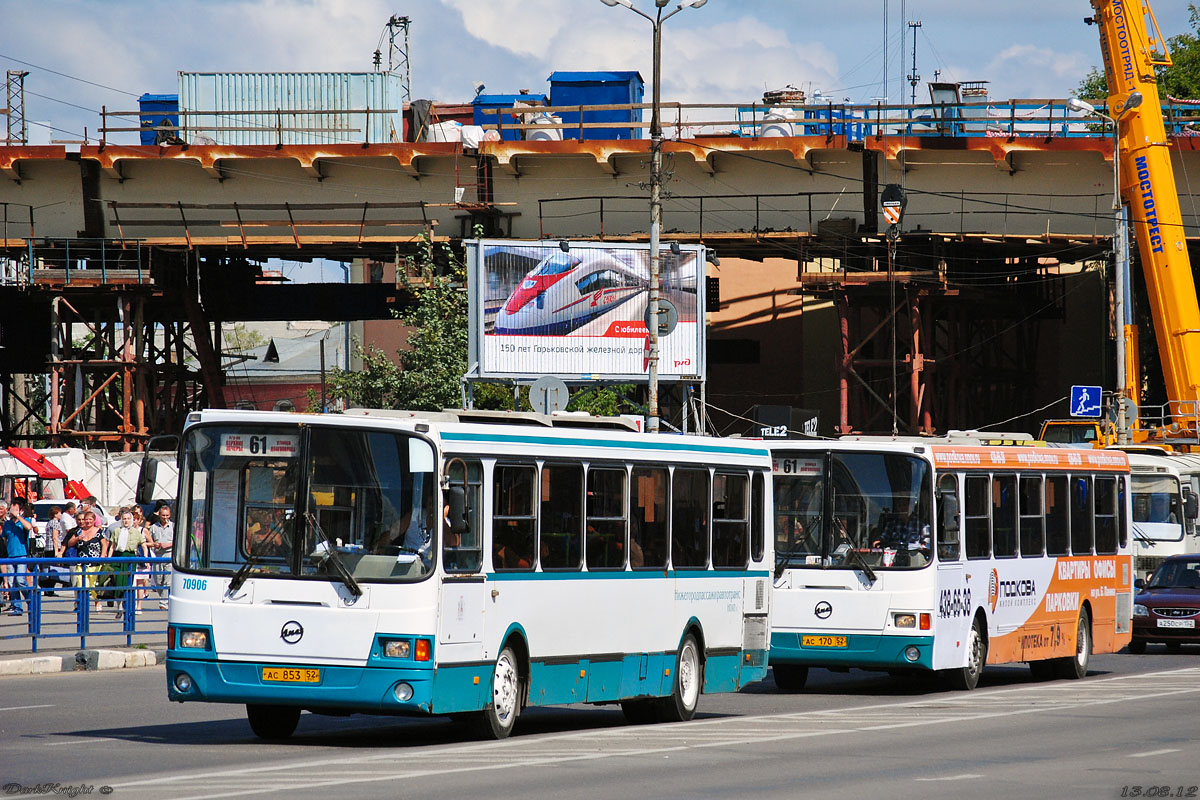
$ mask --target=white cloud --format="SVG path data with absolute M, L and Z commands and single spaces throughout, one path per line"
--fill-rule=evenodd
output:
M 553 53 L 548 46 L 566 27 L 571 17 L 569 9 L 581 0 L 492 0 L 483 3 L 478 0 L 444 0 L 445 4 L 459 12 L 466 31 L 476 38 L 515 53 L 543 60 Z

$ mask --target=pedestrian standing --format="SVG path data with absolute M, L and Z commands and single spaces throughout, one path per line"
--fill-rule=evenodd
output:
M 173 545 L 174 524 L 171 518 L 171 508 L 167 500 L 158 500 L 153 515 L 155 520 L 150 526 L 149 532 L 150 536 L 149 545 L 154 554 L 159 557 L 170 556 Z M 166 586 L 167 569 L 155 572 L 155 584 L 160 587 Z M 159 605 L 161 609 L 167 609 L 167 602 L 164 598 Z
M 23 559 L 28 557 L 29 534 L 35 530 L 33 522 L 24 515 L 24 501 L 20 498 L 13 498 L 9 504 L 7 517 L 0 531 L 0 538 L 4 538 L 8 558 Z M 30 592 L 30 587 L 28 568 L 23 564 L 13 565 L 11 598 L 12 606 L 8 613 L 13 616 L 19 616 L 24 613 L 23 602 Z

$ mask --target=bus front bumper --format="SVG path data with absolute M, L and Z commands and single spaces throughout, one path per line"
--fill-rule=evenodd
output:
M 168 656 L 166 665 L 169 700 L 180 702 L 186 701 L 288 705 L 318 711 L 385 713 L 430 713 L 432 703 L 434 670 L 430 667 L 409 666 L 392 668 L 367 666 L 361 667 L 319 665 L 285 665 L 266 663 L 184 659 Z
M 820 667 L 857 667 L 869 669 L 932 669 L 933 636 L 863 634 L 831 634 L 824 632 L 776 632 L 771 634 L 770 663 Z M 803 644 L 804 636 L 816 637 L 822 644 Z M 905 655 L 916 652 L 918 658 L 912 659 Z M 841 639 L 845 639 L 845 646 L 841 646 Z

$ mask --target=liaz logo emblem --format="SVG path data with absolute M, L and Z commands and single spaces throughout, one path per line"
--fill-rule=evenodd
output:
M 993 569 L 990 573 L 988 587 L 988 603 L 993 611 L 995 611 L 999 597 L 999 580 L 997 570 Z
M 821 601 L 815 606 L 814 611 L 815 616 L 820 619 L 826 619 L 830 617 L 832 613 L 832 607 L 830 603 L 826 601 Z
M 296 644 L 302 639 L 304 631 L 303 627 L 298 621 L 287 621 L 282 627 L 280 636 L 283 641 L 288 644 Z

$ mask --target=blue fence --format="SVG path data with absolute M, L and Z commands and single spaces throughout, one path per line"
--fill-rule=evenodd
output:
M 78 639 L 80 648 L 86 648 L 89 639 L 124 639 L 124 646 L 133 646 L 135 636 L 166 634 L 166 612 L 159 608 L 167 599 L 170 569 L 170 558 L 145 556 L 95 559 L 26 558 L 20 559 L 0 559 L 0 566 L 5 568 L 5 594 L 10 605 L 24 607 L 22 616 L 8 614 L 0 618 L 0 644 L 9 644 L 16 640 L 29 639 L 31 652 L 37 652 L 41 640 Z

